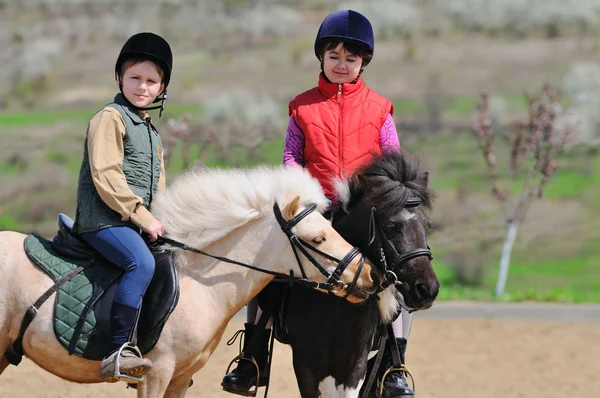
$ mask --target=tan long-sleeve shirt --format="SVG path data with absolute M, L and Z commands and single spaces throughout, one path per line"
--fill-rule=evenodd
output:
M 106 107 L 95 115 L 91 120 L 86 133 L 90 167 L 92 177 L 96 190 L 101 198 L 111 209 L 120 214 L 122 221 L 130 221 L 144 231 L 156 220 L 143 205 L 143 200 L 132 192 L 127 183 L 122 167 L 124 157 L 123 140 L 126 130 L 125 123 L 120 113 L 112 107 Z M 160 156 L 161 166 L 157 191 L 162 191 L 166 185 L 165 169 L 161 150 Z M 145 120 L 148 116 L 145 112 L 141 115 Z

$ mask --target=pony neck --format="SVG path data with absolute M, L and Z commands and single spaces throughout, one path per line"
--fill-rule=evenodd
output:
M 194 302 L 203 304 L 198 306 L 197 310 L 208 312 L 205 314 L 198 314 L 200 319 L 225 317 L 221 321 L 227 322 L 267 285 L 273 276 L 191 252 L 180 251 L 175 255 L 181 279 L 191 278 L 190 288 L 188 294 L 195 295 Z M 202 249 L 213 255 L 224 257 L 271 271 L 285 272 L 282 268 L 282 264 L 286 264 L 284 257 L 289 250 L 289 245 L 286 237 L 273 217 L 269 217 L 252 221 L 234 230 L 224 238 Z

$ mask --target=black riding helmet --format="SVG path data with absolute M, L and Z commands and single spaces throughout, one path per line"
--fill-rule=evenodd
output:
M 152 61 L 158 65 L 162 70 L 164 75 L 163 80 L 164 86 L 164 90 L 154 101 L 154 103 L 161 102 L 161 105 L 143 108 L 134 107 L 141 110 L 161 109 L 160 115 L 166 106 L 167 92 L 167 87 L 169 83 L 172 69 L 173 58 L 171 48 L 165 39 L 153 33 L 147 32 L 132 35 L 123 46 L 120 52 L 115 65 L 115 75 L 117 79 L 120 74 L 123 63 L 130 59 L 140 59 Z M 122 92 L 121 82 L 119 86 Z

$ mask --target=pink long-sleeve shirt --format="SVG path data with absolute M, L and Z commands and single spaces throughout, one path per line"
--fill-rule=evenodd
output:
M 304 168 L 304 160 L 305 138 L 304 134 L 292 115 L 289 120 L 285 141 L 283 156 L 283 164 L 288 165 L 296 165 Z M 391 114 L 389 114 L 380 130 L 379 137 L 379 144 L 382 152 L 389 151 L 402 151 L 394 121 Z

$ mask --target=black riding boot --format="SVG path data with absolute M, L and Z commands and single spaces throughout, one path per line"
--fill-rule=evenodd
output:
M 266 386 L 269 376 L 269 370 L 267 366 L 268 354 L 268 347 L 270 338 L 271 330 L 267 329 L 258 330 L 256 326 L 251 324 L 246 323 L 245 326 L 242 354 L 244 358 L 254 358 L 258 365 L 260 372 L 260 378 L 258 384 L 259 387 Z M 224 376 L 221 384 L 224 390 L 232 393 L 247 396 L 252 396 L 254 390 L 250 391 L 256 385 L 257 373 L 255 365 L 252 361 L 244 359 L 240 359 L 237 367 L 229 373 Z M 260 333 L 258 340 L 257 346 L 250 346 L 250 342 L 254 333 Z
M 385 380 L 381 380 L 388 369 L 393 366 L 392 355 L 389 347 L 387 344 L 378 374 L 377 396 L 379 397 L 379 393 L 381 385 L 379 383 L 383 382 L 383 391 L 380 398 L 413 398 L 415 394 L 406 381 L 404 372 L 400 371 L 393 371 L 387 374 Z M 407 343 L 407 340 L 403 338 L 396 338 L 396 342 L 399 350 L 401 363 L 405 364 L 405 355 Z

